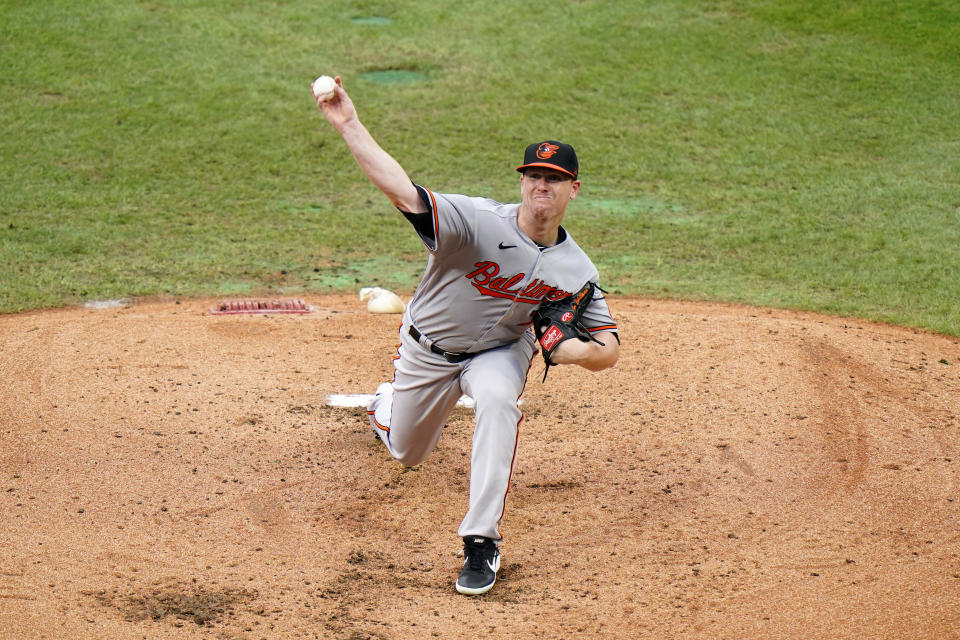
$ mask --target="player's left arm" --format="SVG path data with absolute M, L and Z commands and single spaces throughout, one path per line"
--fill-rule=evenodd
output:
M 603 293 L 595 281 L 596 273 L 593 279 L 573 295 L 557 302 L 557 304 L 570 300 L 570 313 L 561 313 L 558 319 L 549 302 L 541 304 L 542 311 L 535 315 L 535 324 L 540 325 L 540 331 L 544 332 L 542 317 L 539 321 L 536 316 L 541 313 L 554 317 L 552 321 L 572 322 L 578 330 L 570 331 L 565 328 L 560 331 L 567 339 L 563 339 L 550 351 L 550 337 L 556 337 L 557 333 L 546 328 L 547 334 L 541 342 L 545 359 L 552 364 L 575 364 L 592 371 L 598 371 L 614 366 L 618 359 L 620 347 L 619 332 Z M 591 295 L 587 304 L 581 305 L 578 301 Z M 565 307 L 561 306 L 560 311 L 564 311 Z
M 588 342 L 574 339 L 563 341 L 551 355 L 551 360 L 556 364 L 575 364 L 592 371 L 599 371 L 614 366 L 619 356 L 619 345 L 618 334 L 611 331 L 602 331 L 593 335 L 601 344 L 592 341 Z

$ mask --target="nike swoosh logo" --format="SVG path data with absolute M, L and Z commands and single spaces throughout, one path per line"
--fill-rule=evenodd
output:
M 502 242 L 500 242 L 498 246 L 498 248 L 502 250 L 512 248 L 514 248 L 518 245 L 506 245 Z

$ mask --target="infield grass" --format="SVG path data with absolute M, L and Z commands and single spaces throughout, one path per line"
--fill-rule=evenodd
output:
M 731 301 L 849 315 L 960 334 L 960 4 L 931 1 L 552 1 L 457 3 L 436 0 L 307 2 L 53 0 L 0 3 L 0 100 L 0 311 L 8 312 L 106 298 L 160 295 L 290 294 L 377 285 L 411 291 L 426 259 L 413 231 L 361 174 L 341 141 L 314 107 L 307 86 L 320 73 L 340 73 L 370 131 L 417 181 L 432 188 L 514 201 L 518 195 L 516 167 L 527 142 L 552 136 L 575 144 L 581 157 L 583 190 L 568 212 L 567 226 L 600 267 L 604 285 L 616 293 Z

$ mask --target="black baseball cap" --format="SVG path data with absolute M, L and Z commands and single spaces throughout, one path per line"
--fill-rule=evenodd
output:
M 523 165 L 517 167 L 517 171 L 523 172 L 530 167 L 544 167 L 554 169 L 567 174 L 576 180 L 579 170 L 579 163 L 574 148 L 567 144 L 553 140 L 531 143 L 525 150 Z

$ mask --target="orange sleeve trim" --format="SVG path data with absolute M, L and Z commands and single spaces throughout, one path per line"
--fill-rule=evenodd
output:
M 592 333 L 604 331 L 617 331 L 617 325 L 608 325 L 597 327 L 591 328 L 587 328 L 588 332 Z
M 435 194 L 431 190 L 425 189 L 430 199 L 430 204 L 432 211 L 433 215 L 434 229 L 434 242 L 436 242 L 438 237 L 439 227 L 439 223 L 437 211 L 437 206 Z

